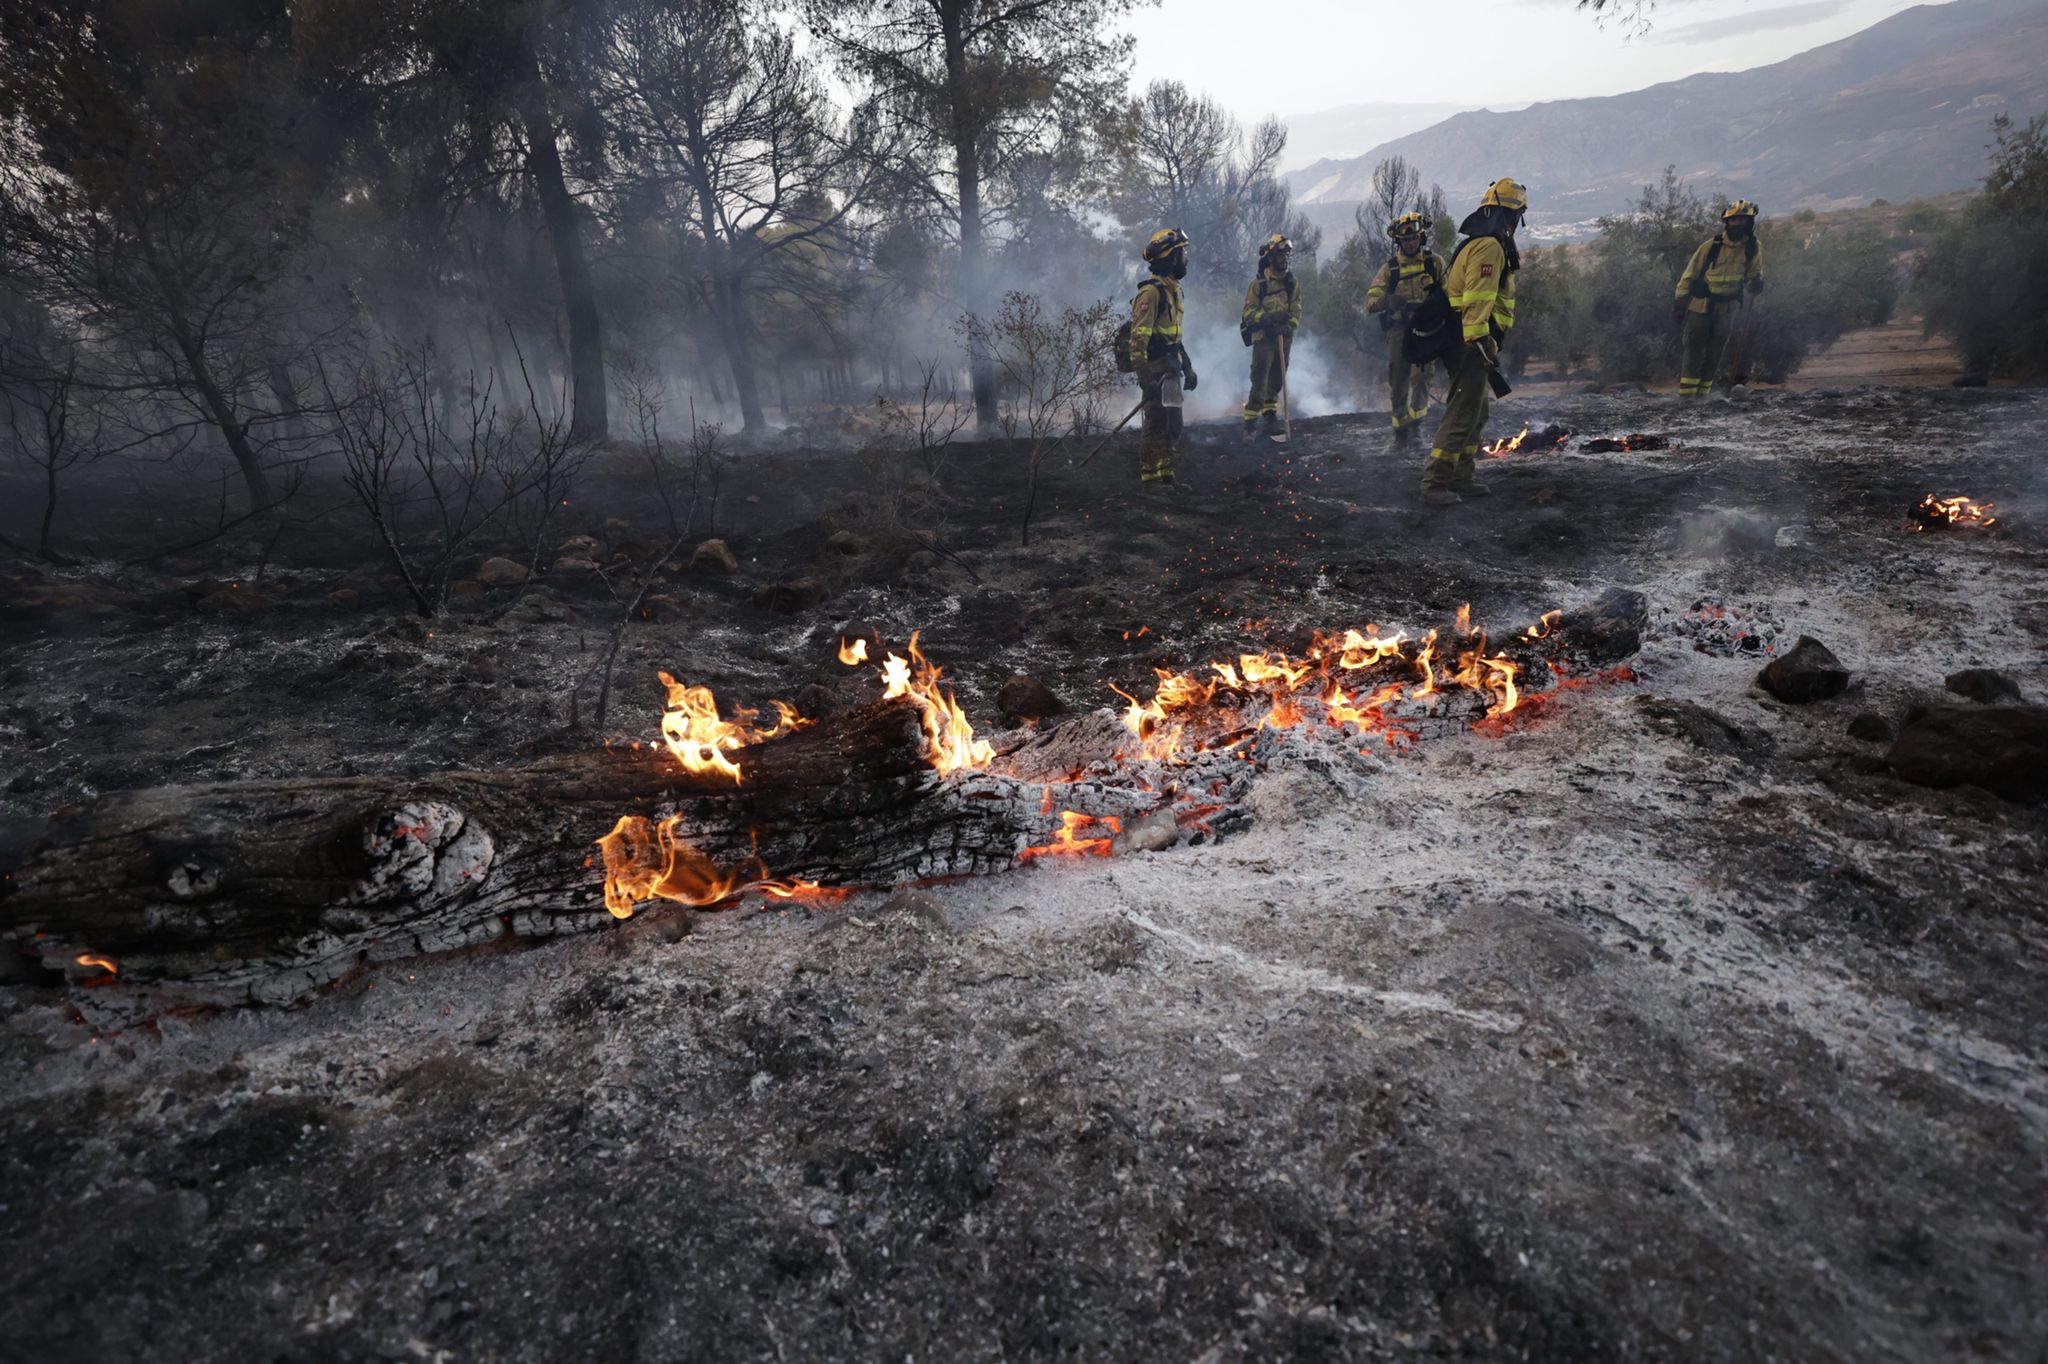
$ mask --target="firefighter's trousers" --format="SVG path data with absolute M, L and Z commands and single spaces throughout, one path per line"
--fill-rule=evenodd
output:
M 1139 449 L 1140 480 L 1149 483 L 1173 478 L 1175 448 L 1183 428 L 1183 407 L 1166 407 L 1161 400 L 1161 384 L 1156 381 L 1140 385 L 1144 401 Z
M 1390 333 L 1388 339 L 1389 356 L 1388 367 L 1392 430 L 1398 435 L 1422 422 L 1427 413 L 1429 366 L 1411 364 L 1402 353 L 1399 333 Z
M 1445 413 L 1435 437 L 1422 480 L 1422 490 L 1457 489 L 1474 481 L 1476 456 L 1490 410 L 1490 393 L 1484 354 L 1478 346 L 1467 341 L 1457 357 L 1445 403 Z
M 1682 358 L 1679 394 L 1682 399 L 1708 396 L 1717 383 L 1728 384 L 1741 381 L 1736 377 L 1742 360 L 1729 338 L 1739 326 L 1743 317 L 1743 304 L 1739 298 L 1710 300 L 1705 311 L 1685 313 L 1682 331 Z
M 1289 339 L 1263 331 L 1251 347 L 1250 391 L 1243 410 L 1244 419 L 1247 423 L 1276 416 L 1288 354 Z

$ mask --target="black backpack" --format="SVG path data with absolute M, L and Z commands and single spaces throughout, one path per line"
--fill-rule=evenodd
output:
M 1463 344 L 1461 314 L 1452 307 L 1443 282 L 1462 251 L 1481 237 L 1466 237 L 1454 250 L 1449 262 L 1444 265 L 1444 277 L 1432 276 L 1431 288 L 1411 315 L 1401 339 L 1402 354 L 1411 364 L 1426 365 L 1440 360 L 1449 365 L 1455 360 Z M 1507 270 L 1510 274 L 1516 269 L 1511 251 Z

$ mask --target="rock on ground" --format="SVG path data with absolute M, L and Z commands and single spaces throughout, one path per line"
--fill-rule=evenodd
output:
M 1838 658 L 1823 644 L 1809 636 L 1801 635 L 1792 649 L 1765 666 L 1757 676 L 1758 684 L 1775 698 L 1794 704 L 1806 704 L 1830 698 L 1842 693 L 1848 686 L 1849 674 Z
M 1943 680 L 1948 691 L 1979 703 L 1990 704 L 2006 701 L 2023 702 L 2024 697 L 2016 681 L 1998 670 L 1986 668 L 1970 668 L 1951 673 Z
M 1975 785 L 2010 800 L 2037 800 L 2048 796 L 2048 706 L 1931 706 L 1908 716 L 1886 759 L 1898 775 L 1919 785 L 1940 788 Z

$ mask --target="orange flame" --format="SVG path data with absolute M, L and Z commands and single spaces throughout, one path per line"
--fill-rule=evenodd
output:
M 1355 628 L 1347 629 L 1334 647 L 1337 654 L 1337 666 L 1347 670 L 1358 670 L 1372 666 L 1386 659 L 1399 657 L 1406 638 L 1404 633 L 1385 638 L 1379 637 L 1377 625 L 1368 624 L 1363 635 Z M 1328 638 L 1318 633 L 1311 648 L 1311 656 L 1325 657 L 1332 649 Z
M 865 638 L 855 639 L 850 643 L 842 636 L 838 651 L 838 659 L 845 666 L 855 666 L 867 660 L 868 654 L 868 646 Z
M 1415 735 L 1388 714 L 1395 702 L 1424 700 L 1454 686 L 1487 695 L 1486 720 L 1498 720 L 1515 712 L 1530 699 L 1522 681 L 1526 666 L 1489 650 L 1487 633 L 1474 624 L 1469 602 L 1457 610 L 1455 628 L 1467 642 L 1455 655 L 1455 668 L 1439 654 L 1447 648 L 1438 629 L 1427 632 L 1411 649 L 1405 633 L 1381 638 L 1377 626 L 1314 635 L 1307 655 L 1299 660 L 1283 653 L 1240 654 L 1235 662 L 1213 661 L 1206 665 L 1212 677 L 1154 669 L 1159 682 L 1151 699 L 1142 699 L 1109 684 L 1127 703 L 1122 716 L 1126 728 L 1139 739 L 1138 758 L 1172 761 L 1187 752 L 1245 743 L 1256 731 L 1292 729 L 1319 715 L 1321 723 L 1381 736 L 1390 746 L 1412 741 Z M 1196 711 L 1224 691 L 1267 700 L 1266 712 L 1246 728 L 1234 727 L 1205 738 Z M 1337 678 L 1345 671 L 1358 671 L 1389 660 L 1413 669 L 1413 681 L 1385 681 L 1365 695 L 1353 695 Z M 1520 634 L 1522 641 L 1546 638 L 1562 618 L 1561 611 L 1549 611 Z
M 97 968 L 104 971 L 109 975 L 118 975 L 118 968 L 115 962 L 103 956 L 87 953 L 81 953 L 75 958 L 78 965 Z
M 1121 820 L 1113 816 L 1093 816 L 1066 809 L 1060 816 L 1062 826 L 1051 843 L 1023 849 L 1017 855 L 1019 861 L 1026 863 L 1046 856 L 1063 855 L 1107 857 L 1112 854 L 1113 837 L 1077 838 L 1077 832 L 1091 825 L 1105 825 L 1113 835 L 1121 832 Z
M 1980 504 L 1962 496 L 1938 499 L 1931 491 L 1912 510 L 1915 531 L 1923 531 L 1932 527 L 1966 523 L 1990 526 L 1996 523 L 1996 518 L 1990 514 L 1997 504 L 1988 502 Z
M 1498 456 L 1512 453 L 1520 449 L 1530 433 L 1530 428 L 1526 423 L 1519 433 L 1511 439 L 1497 440 L 1483 447 L 1482 453 L 1491 456 Z
M 1418 697 L 1435 693 L 1437 689 L 1435 675 L 1432 667 L 1438 633 L 1435 629 L 1431 629 L 1422 642 L 1422 647 L 1415 660 L 1419 671 L 1423 679 L 1423 685 L 1411 694 Z
M 834 898 L 850 894 L 850 890 L 824 887 L 813 881 L 770 879 L 758 858 L 750 858 L 737 869 L 723 871 L 679 835 L 681 816 L 666 817 L 657 824 L 643 816 L 622 816 L 611 832 L 596 841 L 604 860 L 606 908 L 617 919 L 631 918 L 638 903 L 657 897 L 697 907 L 716 904 L 752 889 L 783 899 L 811 896 Z
M 732 778 L 737 785 L 743 780 L 740 767 L 726 756 L 729 751 L 789 733 L 813 723 L 782 700 L 770 701 L 777 713 L 777 723 L 762 731 L 751 724 L 758 711 L 737 707 L 732 720 L 721 719 L 713 692 L 705 686 L 686 686 L 664 671 L 658 675 L 668 694 L 668 708 L 660 725 L 668 750 L 691 773 L 716 772 Z
M 914 632 L 907 646 L 908 660 L 892 653 L 886 657 L 883 669 L 885 685 L 884 700 L 906 697 L 919 707 L 931 750 L 932 763 L 941 774 L 961 769 L 988 766 L 995 753 L 989 742 L 975 739 L 971 725 L 949 689 L 940 686 L 941 670 L 924 656 L 918 646 L 918 632 Z

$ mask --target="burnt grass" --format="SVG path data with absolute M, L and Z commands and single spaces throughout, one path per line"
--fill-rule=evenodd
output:
M 960 442 L 939 477 L 821 431 L 732 455 L 706 519 L 740 569 L 666 572 L 624 638 L 606 730 L 567 704 L 620 615 L 615 596 L 662 532 L 632 451 L 602 456 L 549 537 L 589 536 L 611 575 L 552 571 L 522 597 L 487 587 L 442 619 L 417 619 L 351 508 L 307 520 L 262 568 L 245 538 L 122 567 L 206 516 L 111 485 L 95 491 L 109 535 L 83 567 L 0 564 L 2 851 L 16 858 L 54 809 L 115 789 L 222 779 L 487 766 L 656 731 L 659 667 L 746 705 L 789 696 L 815 712 L 863 693 L 833 657 L 842 634 L 920 639 L 985 731 L 1004 680 L 1028 672 L 1081 712 L 1176 668 L 1349 625 L 1446 626 L 1460 603 L 1501 629 L 1623 585 L 1648 594 L 1653 618 L 1634 682 L 1587 689 L 1505 738 L 1450 737 L 1386 759 L 1363 789 L 1304 766 L 1261 780 L 1252 832 L 1220 843 L 934 886 L 921 910 L 878 890 L 837 906 L 656 910 L 589 938 L 376 964 L 294 1009 L 179 1012 L 111 1028 L 102 998 L 12 951 L 0 976 L 0 1359 L 548 1360 L 917 1359 L 2035 1359 L 2046 1347 L 2048 818 L 2040 807 L 1905 784 L 1848 722 L 1941 697 L 1947 671 L 2000 668 L 2035 702 L 2048 695 L 2048 411 L 2036 394 L 1850 390 L 1687 408 L 1634 396 L 1504 404 L 1495 429 L 1551 418 L 1584 435 L 1667 434 L 1671 451 L 1482 461 L 1492 498 L 1428 515 L 1378 416 L 1307 420 L 1285 448 L 1195 426 L 1173 491 L 1141 491 L 1124 440 L 1077 474 L 1063 449 L 1045 467 L 1028 549 L 1017 544 L 1027 469 L 1017 446 Z M 1794 708 L 1754 688 L 1756 662 L 1694 653 L 1675 621 L 1701 594 L 1769 603 L 1785 634 L 1821 637 L 1855 675 L 1847 695 Z M 1905 511 L 1927 491 L 1998 500 L 2002 532 L 1905 533 Z

